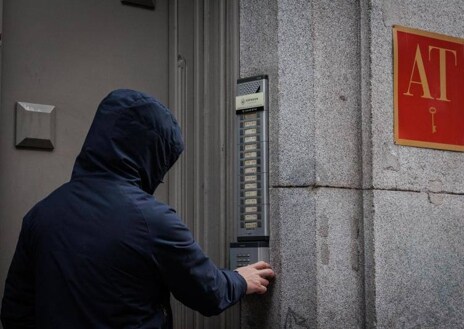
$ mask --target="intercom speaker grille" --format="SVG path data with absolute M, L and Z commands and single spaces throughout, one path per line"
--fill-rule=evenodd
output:
M 257 93 L 262 91 L 262 85 L 261 80 L 257 80 L 255 81 L 251 81 L 244 83 L 242 83 L 238 84 L 237 89 L 238 96 Z

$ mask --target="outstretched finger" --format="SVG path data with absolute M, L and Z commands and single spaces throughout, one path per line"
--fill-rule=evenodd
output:
M 269 285 L 269 281 L 263 278 L 260 279 L 260 284 L 263 286 L 267 287 Z
M 257 294 L 263 294 L 267 292 L 267 288 L 265 286 L 261 285 L 258 289 Z
M 263 261 L 259 261 L 259 262 L 252 264 L 253 265 L 250 265 L 256 269 L 260 270 L 261 269 L 269 269 L 271 268 L 270 264 L 267 263 Z
M 258 275 L 264 278 L 274 278 L 275 276 L 275 274 L 273 270 L 271 269 L 260 269 L 262 270 L 258 270 Z

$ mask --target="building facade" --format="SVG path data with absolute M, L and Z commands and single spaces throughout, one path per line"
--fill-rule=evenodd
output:
M 272 210 L 271 255 L 279 277 L 263 309 L 259 298 L 245 303 L 242 324 L 246 328 L 464 328 L 464 209 L 462 163 L 463 153 L 402 146 L 394 144 L 393 25 L 399 25 L 463 38 L 464 26 L 458 22 L 464 11 L 464 1 L 277 1 L 242 1 L 240 9 L 240 72 L 242 76 L 266 71 L 270 76 L 271 100 L 271 204 Z
M 393 26 L 399 25 L 464 39 L 464 0 L 368 0 L 362 1 L 340 0 L 157 0 L 154 10 L 125 6 L 116 0 L 99 1 L 98 5 L 83 0 L 35 2 L 28 0 L 3 0 L 1 60 L 0 159 L 0 283 L 3 287 L 23 217 L 29 208 L 70 177 L 71 169 L 99 101 L 113 88 L 126 87 L 151 92 L 172 108 L 184 130 L 186 150 L 157 196 L 176 207 L 203 247 L 220 266 L 228 266 L 228 243 L 235 240 L 234 109 L 235 83 L 238 78 L 264 74 L 269 76 L 270 134 L 270 261 L 278 275 L 266 296 L 249 296 L 223 316 L 206 319 L 175 303 L 176 328 L 464 328 L 464 154 L 459 152 L 396 145 L 394 139 L 394 95 Z M 55 143 L 53 151 L 16 147 L 16 102 L 53 105 L 56 109 Z

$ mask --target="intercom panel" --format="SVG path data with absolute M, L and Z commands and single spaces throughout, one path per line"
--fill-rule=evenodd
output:
M 236 199 L 238 216 L 237 221 L 237 241 L 266 240 L 269 236 L 269 174 L 268 155 L 269 135 L 268 126 L 268 77 L 263 75 L 238 80 L 237 86 L 236 109 L 237 167 L 237 194 Z
M 248 241 L 246 242 L 239 242 L 230 244 L 230 269 L 235 269 L 240 267 L 249 265 L 255 263 L 259 261 L 264 261 L 269 263 L 269 241 Z

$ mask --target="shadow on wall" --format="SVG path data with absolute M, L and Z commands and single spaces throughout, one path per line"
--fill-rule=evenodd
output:
M 286 314 L 285 319 L 285 324 L 284 328 L 287 329 L 292 329 L 305 328 L 310 329 L 307 319 L 300 315 L 294 311 L 289 307 Z

